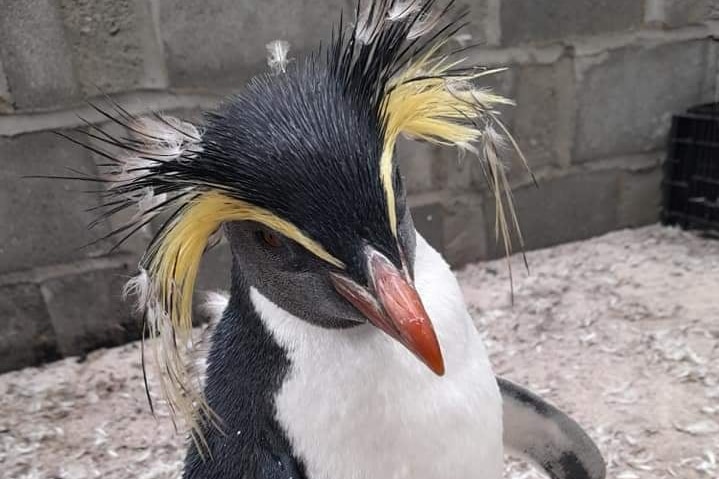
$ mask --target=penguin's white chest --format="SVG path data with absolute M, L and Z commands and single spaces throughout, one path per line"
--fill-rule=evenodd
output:
M 297 456 L 305 463 L 309 479 L 468 479 L 473 478 L 500 479 L 502 469 L 502 412 L 500 395 L 483 345 L 466 310 L 456 279 L 439 255 L 418 236 L 416 270 L 416 286 L 436 330 L 445 361 L 446 374 L 439 378 L 401 345 L 370 325 L 344 330 L 329 330 L 311 325 L 277 307 L 255 290 L 251 292 L 252 301 L 276 340 L 287 350 L 291 364 L 288 377 L 275 397 L 277 419 L 285 430 Z

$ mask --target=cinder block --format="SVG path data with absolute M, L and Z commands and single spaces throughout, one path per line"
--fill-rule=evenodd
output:
M 4 70 L 1 59 L 0 60 L 0 114 L 11 113 L 13 110 L 12 100 L 9 89 L 6 76 Z
M 454 267 L 458 267 L 468 263 L 485 258 L 487 254 L 487 239 L 486 235 L 487 227 L 485 223 L 484 206 L 480 194 L 452 198 L 445 203 L 444 228 L 444 256 L 448 263 Z
M 617 227 L 617 214 L 619 175 L 618 171 L 587 171 L 581 173 L 540 181 L 538 186 L 525 186 L 514 191 L 515 206 L 527 250 L 542 248 L 565 242 L 584 239 L 601 234 Z M 485 215 L 488 228 L 488 257 L 498 257 L 504 255 L 503 244 L 494 242 L 495 202 L 492 198 L 485 200 Z M 517 252 L 519 245 L 515 239 L 514 246 Z
M 714 20 L 719 18 L 719 2 L 716 0 L 664 0 L 665 4 L 664 9 L 665 18 L 664 23 L 671 28 L 677 28 L 685 25 L 701 23 L 708 20 Z
M 411 196 L 408 201 L 411 208 L 413 221 L 416 229 L 427 241 L 432 246 L 441 253 L 444 251 L 444 210 L 442 204 L 438 201 L 424 202 L 426 201 L 416 202 Z
M 57 359 L 59 356 L 56 343 L 56 339 L 51 322 L 38 286 L 33 284 L 13 284 L 0 286 L 0 373 Z
M 196 289 L 201 292 L 220 290 L 228 290 L 230 286 L 230 278 L 232 262 L 232 258 L 230 246 L 226 239 L 222 237 L 221 241 L 205 253 L 203 257 L 198 276 Z
M 708 41 L 690 41 L 639 47 L 627 47 L 590 57 L 576 58 L 578 109 L 573 159 L 578 162 L 656 150 L 664 147 L 670 125 L 671 115 L 682 111 L 702 101 L 702 88 Z M 667 74 L 668 65 L 672 67 L 671 74 Z
M 103 0 L 88 2 L 84 0 L 61 0 L 59 4 L 66 37 L 72 51 L 72 59 L 77 80 L 80 84 L 84 95 L 93 96 L 98 94 L 98 87 L 105 92 L 113 92 L 141 88 L 161 88 L 167 84 L 162 51 L 153 27 L 151 11 L 145 0 Z
M 195 290 L 194 301 L 193 307 L 194 311 L 193 322 L 199 324 L 209 319 L 201 307 L 203 301 L 207 292 L 214 291 L 222 291 L 229 292 L 231 284 L 231 276 L 232 258 L 229 245 L 224 237 L 220 243 L 205 253 L 202 259 Z
M 452 192 L 457 193 L 484 187 L 482 183 L 482 172 L 478 157 L 474 153 L 460 151 L 454 148 L 443 147 L 439 149 L 437 163 L 439 167 L 438 172 L 438 179 Z
M 82 248 L 108 232 L 106 223 L 100 223 L 96 229 L 89 230 L 88 225 L 97 215 L 86 210 L 99 204 L 99 194 L 86 192 L 100 188 L 96 183 L 53 179 L 26 178 L 30 175 L 77 176 L 76 170 L 95 176 L 94 164 L 85 150 L 51 133 L 37 133 L 8 138 L 0 138 L 0 222 L 4 225 L 0 229 L 0 273 L 56 263 L 66 263 L 77 259 L 99 255 L 107 250 L 107 243 Z
M 656 165 L 652 167 L 635 171 L 623 171 L 620 177 L 620 184 L 618 210 L 618 227 L 636 227 L 655 223 L 659 221 L 661 210 L 662 194 L 661 185 L 663 174 L 661 166 Z
M 160 23 L 171 84 L 175 86 L 216 87 L 240 88 L 252 75 L 266 71 L 266 44 L 277 39 L 289 41 L 291 45 L 290 57 L 296 58 L 309 49 L 317 45 L 320 40 L 329 38 L 332 28 L 338 21 L 342 9 L 346 18 L 353 18 L 355 2 L 351 0 L 328 2 L 324 0 L 268 0 L 261 2 L 245 0 L 210 0 L 202 2 L 191 0 L 168 0 L 160 3 Z
M 470 190 L 482 189 L 486 187 L 486 182 L 479 162 L 476 156 L 468 152 L 461 152 L 454 148 L 443 147 L 438 150 L 440 165 L 443 169 L 440 172 L 443 183 L 446 187 L 455 192 Z M 512 66 L 508 70 L 484 77 L 477 81 L 479 86 L 486 88 L 511 100 L 517 100 L 517 79 L 518 67 Z M 517 107 L 510 105 L 502 105 L 497 108 L 499 119 L 509 130 L 513 130 L 513 124 L 516 113 Z M 503 157 L 510 169 L 514 166 L 512 162 L 513 156 L 509 150 L 503 152 Z
M 413 141 L 400 137 L 397 146 L 396 153 L 407 194 L 426 192 L 442 188 L 443 184 L 442 179 L 443 168 L 441 161 L 438 157 L 438 147 L 427 142 Z
M 643 7 L 644 1 L 635 0 L 554 0 L 545 2 L 526 0 L 501 0 L 501 30 L 502 44 L 507 45 L 532 42 L 542 42 L 562 39 L 568 36 L 586 36 L 628 30 L 641 25 L 644 17 Z
M 707 39 L 707 58 L 706 62 L 702 93 L 702 102 L 717 102 L 717 93 L 719 90 L 719 41 L 710 39 Z
M 30 0 L 24 1 L 0 0 L 0 53 L 14 103 L 17 109 L 52 107 L 76 98 L 78 93 L 73 70 L 70 52 L 64 36 L 57 3 L 50 0 Z
M 561 166 L 570 162 L 570 147 L 569 143 L 574 113 L 574 77 L 571 59 L 563 59 L 552 65 L 531 65 L 522 67 L 519 72 L 519 77 L 513 133 L 531 168 L 536 169 L 546 166 Z M 522 165 L 515 159 L 513 166 L 516 173 L 522 173 Z
M 462 30 L 457 40 L 461 47 L 471 44 L 492 45 L 496 45 L 499 41 L 499 5 L 502 0 L 490 0 L 470 1 L 464 0 L 457 3 L 458 8 L 465 8 L 469 11 L 466 20 L 469 24 Z
M 126 265 L 120 265 L 116 268 L 81 272 L 45 281 L 41 286 L 50 316 L 57 338 L 59 350 L 63 356 L 83 354 L 97 348 L 118 345 L 139 338 L 141 330 L 141 321 L 131 313 L 131 305 L 122 300 L 122 290 L 125 283 L 135 273 L 134 269 Z

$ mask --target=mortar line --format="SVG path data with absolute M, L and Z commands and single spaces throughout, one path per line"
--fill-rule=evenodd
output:
M 113 256 L 79 259 L 73 262 L 34 267 L 30 269 L 0 274 L 0 286 L 4 286 L 25 283 L 39 284 L 49 280 L 69 276 L 114 268 L 121 266 L 132 266 L 137 260 L 137 255 L 125 253 Z
M 43 131 L 76 128 L 84 125 L 79 116 L 93 123 L 107 121 L 104 117 L 87 105 L 81 104 L 76 104 L 69 107 L 50 111 L 39 111 L 6 115 L 0 115 L 0 137 L 10 137 L 23 134 Z M 199 108 L 206 109 L 215 106 L 222 97 L 220 94 L 204 93 L 187 93 L 167 91 L 132 91 L 109 95 L 112 99 L 122 105 L 125 109 L 134 114 L 140 115 L 158 111 L 191 108 Z M 105 100 L 103 96 L 91 99 L 102 104 Z

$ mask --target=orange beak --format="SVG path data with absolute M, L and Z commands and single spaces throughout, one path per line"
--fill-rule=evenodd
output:
M 383 255 L 369 246 L 366 250 L 371 291 L 361 286 L 343 274 L 331 272 L 331 279 L 336 290 L 353 305 L 375 326 L 398 341 L 429 367 L 437 375 L 441 376 L 445 373 L 444 361 L 433 326 L 407 271 L 400 271 Z

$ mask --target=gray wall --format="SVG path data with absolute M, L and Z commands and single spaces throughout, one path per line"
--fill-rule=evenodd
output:
M 80 194 L 87 184 L 25 179 L 23 175 L 66 174 L 66 167 L 94 173 L 97 157 L 49 132 L 80 126 L 78 115 L 99 124 L 103 119 L 82 102 L 98 95 L 98 86 L 135 114 L 157 109 L 191 119 L 264 68 L 265 44 L 278 37 L 291 41 L 295 53 L 315 45 L 329 30 L 341 7 L 349 8 L 353 0 L 0 0 L 0 372 L 125 341 L 137 335 L 137 323 L 120 299 L 121 285 L 131 274 L 146 238 L 139 237 L 110 254 L 108 242 L 81 248 L 114 226 L 103 222 L 90 231 L 86 226 L 94 216 L 84 210 L 99 203 L 98 194 Z M 504 113 L 540 181 L 537 190 L 515 164 L 510 176 L 529 249 L 587 237 L 615 229 L 654 222 L 658 219 L 660 167 L 671 114 L 697 103 L 712 100 L 717 77 L 717 43 L 710 38 L 719 34 L 719 0 L 479 0 L 472 2 L 472 41 L 485 43 L 475 54 L 482 64 L 510 67 L 491 81 L 493 86 L 519 103 Z M 499 254 L 493 240 L 493 209 L 476 164 L 451 152 L 425 145 L 402 145 L 402 160 L 419 226 L 455 265 Z M 228 259 L 225 246 L 210 252 L 203 274 L 203 287 L 218 287 L 225 283 Z

